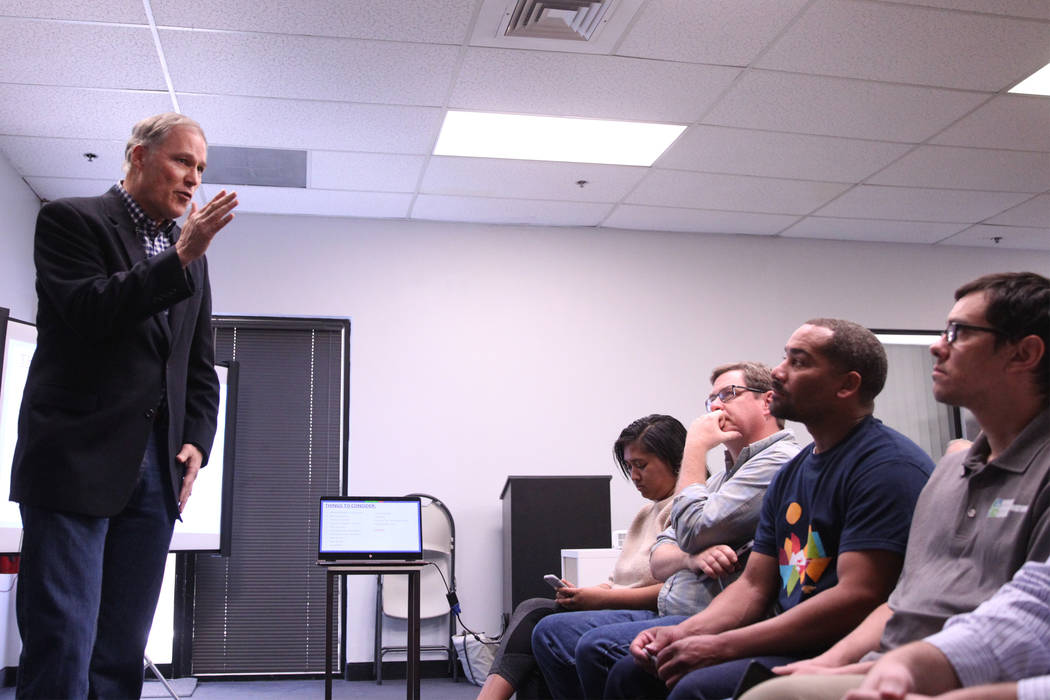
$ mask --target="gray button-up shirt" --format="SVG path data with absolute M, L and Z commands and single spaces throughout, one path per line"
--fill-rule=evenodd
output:
M 791 430 L 785 429 L 749 445 L 741 451 L 735 463 L 703 484 L 691 484 L 675 497 L 671 515 L 671 526 L 659 535 L 653 549 L 670 542 L 692 555 L 715 544 L 724 544 L 736 548 L 753 538 L 766 488 L 778 470 L 801 450 Z M 683 569 L 672 575 L 664 584 L 658 596 L 658 611 L 660 615 L 691 615 L 703 609 L 738 573 L 715 581 L 687 569 Z

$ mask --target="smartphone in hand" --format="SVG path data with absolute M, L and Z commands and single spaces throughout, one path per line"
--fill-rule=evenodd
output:
M 565 586 L 565 583 L 557 576 L 553 574 L 548 574 L 544 576 L 544 581 L 549 585 L 555 590 L 557 590 Z

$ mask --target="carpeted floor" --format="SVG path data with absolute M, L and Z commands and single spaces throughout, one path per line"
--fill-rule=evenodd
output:
M 192 700 L 248 700 L 252 698 L 269 698 L 285 700 L 318 700 L 324 697 L 324 681 L 313 681 L 299 681 L 201 682 L 191 697 Z M 333 681 L 333 699 L 399 700 L 406 697 L 405 680 L 389 680 L 378 686 L 372 681 Z M 447 678 L 421 679 L 420 697 L 429 700 L 473 700 L 481 689 L 463 681 L 457 683 Z
M 173 684 L 175 689 L 185 700 L 318 700 L 324 697 L 324 681 L 316 680 L 297 681 L 293 680 L 247 681 L 234 682 L 203 680 L 192 687 L 192 679 L 176 679 Z M 358 681 L 350 682 L 338 680 L 333 682 L 333 700 L 400 700 L 406 697 L 405 680 L 387 680 L 379 687 L 372 681 Z M 481 689 L 462 680 L 455 682 L 448 678 L 423 678 L 421 682 L 420 697 L 425 700 L 473 700 Z M 148 682 L 142 697 L 157 698 L 170 697 L 159 682 Z M 0 688 L 0 700 L 14 700 L 14 687 Z M 188 690 L 189 694 L 181 695 Z

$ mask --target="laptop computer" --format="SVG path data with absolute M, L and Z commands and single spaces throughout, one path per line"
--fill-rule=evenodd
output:
M 412 565 L 424 563 L 422 557 L 421 499 L 417 496 L 383 497 L 342 496 L 344 497 L 320 497 L 318 559 L 318 565 Z

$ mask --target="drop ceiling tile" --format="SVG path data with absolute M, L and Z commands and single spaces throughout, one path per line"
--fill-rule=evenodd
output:
M 1007 191 L 1035 193 L 1050 189 L 1050 153 L 1040 153 L 985 149 L 921 146 L 870 179 L 867 184 L 903 185 L 925 187 Z
M 987 220 L 987 223 L 999 225 L 1027 227 L 1044 227 L 1050 220 L 1050 194 L 1045 194 L 1026 201 Z
M 994 98 L 936 136 L 931 142 L 937 144 L 1050 152 L 1050 100 L 1046 97 L 1018 95 L 1002 95 Z
M 796 216 L 788 215 L 716 211 L 682 208 L 623 205 L 617 207 L 602 225 L 610 228 L 645 230 L 725 234 L 775 235 L 797 220 Z
M 32 177 L 61 177 L 91 179 L 110 179 L 113 183 L 123 177 L 122 166 L 124 157 L 125 141 L 97 139 L 88 140 L 78 139 L 0 136 L 0 148 L 20 175 Z M 89 161 L 83 153 L 94 153 L 97 157 Z M 128 124 L 128 136 L 132 130 Z
M 309 156 L 310 170 L 309 184 L 310 188 L 341 190 L 363 190 L 389 192 L 414 192 L 426 159 L 425 156 L 337 152 L 331 151 L 312 151 Z
M 1043 0 L 896 0 L 902 3 L 956 10 L 1005 15 L 1038 19 L 1050 19 L 1050 4 Z
M 914 143 L 922 142 L 971 110 L 988 97 L 979 94 L 935 88 L 917 87 L 838 78 L 749 70 L 703 120 L 703 124 Z
M 831 181 L 856 182 L 879 170 L 908 151 L 911 146 L 895 143 L 707 126 L 695 126 L 689 128 L 656 163 L 657 167 L 698 171 Z
M 185 113 L 200 121 L 211 142 L 226 145 L 420 154 L 429 153 L 438 135 L 443 114 L 439 108 L 358 104 L 297 100 L 187 95 L 180 95 L 179 99 Z
M 682 171 L 654 170 L 627 199 L 627 203 L 664 206 L 780 214 L 806 214 L 819 207 L 848 188 L 846 184 L 686 172 Z
M 817 0 L 756 63 L 756 67 L 789 71 L 995 92 L 1010 86 L 1050 61 L 1050 23 L 856 0 Z
M 980 225 L 976 225 L 942 242 L 947 245 L 980 246 L 984 247 L 1035 250 L 1050 250 L 1050 228 L 1034 228 Z
M 171 102 L 167 93 L 0 84 L 0 129 L 4 134 L 69 138 L 112 139 L 125 142 L 130 135 L 132 126 L 144 117 L 171 110 Z
M 739 73 L 739 69 L 617 57 L 532 51 L 470 48 L 467 53 L 449 101 L 450 108 L 534 114 L 687 123 L 696 120 Z
M 69 23 L 7 18 L 0 17 L 0 44 L 3 48 L 4 59 L 0 64 L 0 82 L 73 86 L 165 90 L 166 86 L 150 31 L 145 27 Z M 56 45 L 64 48 L 55 51 Z
M 257 96 L 423 105 L 442 105 L 446 97 L 459 51 L 458 47 L 283 35 L 161 30 L 160 35 L 174 85 L 177 91 L 227 95 Z
M 146 16 L 141 0 L 4 0 L 0 14 L 10 16 L 89 21 L 137 23 L 145 24 Z
M 823 216 L 957 223 L 974 223 L 995 215 L 1027 199 L 1030 195 L 1022 194 L 965 190 L 948 190 L 861 185 L 844 194 L 833 202 L 813 213 Z
M 632 56 L 684 62 L 739 66 L 747 66 L 771 40 L 776 37 L 805 4 L 807 0 L 708 0 L 704 2 L 693 0 L 669 0 L 662 2 L 645 4 L 616 52 L 623 56 Z
M 297 0 L 293 4 L 283 0 L 225 0 L 221 3 L 210 0 L 152 0 L 154 18 L 159 25 L 243 31 L 434 43 L 459 44 L 464 41 L 473 11 L 474 0 L 428 0 L 424 3 L 383 0 L 356 0 L 352 2 L 333 2 L 329 0 Z
M 549 226 L 597 226 L 610 210 L 611 205 L 598 203 L 565 202 L 469 197 L 421 194 L 416 200 L 411 213 L 411 219 L 450 221 L 460 221 L 497 224 L 519 224 Z
M 66 197 L 74 197 L 97 196 L 103 194 L 114 184 L 116 180 L 103 180 L 68 178 L 54 178 L 30 177 L 25 180 L 41 200 L 53 200 Z
M 428 163 L 421 187 L 421 192 L 438 194 L 592 202 L 615 202 L 623 198 L 648 172 L 648 168 L 576 163 L 559 163 L 519 160 L 475 158 L 441 157 L 435 156 Z M 582 188 L 577 183 L 582 180 L 587 182 Z
M 202 187 L 198 199 L 208 200 L 224 189 L 237 192 L 238 206 L 235 212 L 252 213 L 383 218 L 402 218 L 406 216 L 411 199 L 411 194 L 397 193 L 355 192 L 313 189 L 212 184 Z
M 789 237 L 884 242 L 917 243 L 931 244 L 946 238 L 966 228 L 969 224 L 880 220 L 872 219 L 854 219 L 810 216 L 803 219 L 783 232 L 782 236 Z

